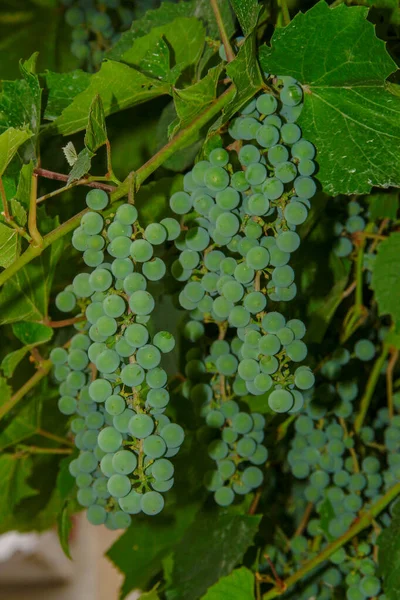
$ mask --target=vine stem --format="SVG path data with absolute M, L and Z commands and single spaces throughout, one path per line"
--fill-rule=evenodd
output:
M 316 567 L 327 559 L 337 550 L 362 531 L 371 525 L 377 515 L 379 515 L 400 493 L 400 483 L 399 482 L 387 491 L 385 495 L 372 505 L 368 511 L 355 521 L 346 533 L 327 546 L 316 556 L 312 559 L 308 561 L 297 571 L 292 575 L 283 581 L 284 585 L 284 589 L 276 586 L 263 595 L 263 600 L 271 600 L 275 598 L 291 587 Z
M 4 216 L 8 222 L 11 218 L 8 205 L 7 198 L 3 182 L 1 176 L 0 178 L 0 193 L 3 206 L 3 210 Z
M 390 350 L 391 357 L 390 357 L 386 374 L 387 395 L 387 399 L 389 414 L 389 418 L 392 419 L 394 414 L 393 391 L 393 374 L 394 368 L 399 357 L 399 349 L 392 347 Z
M 34 173 L 42 177 L 49 179 L 66 182 L 68 181 L 69 175 L 51 171 L 46 169 L 40 168 L 35 168 Z M 92 181 L 91 178 L 84 178 L 79 180 L 79 184 L 94 188 L 101 189 L 108 192 L 113 192 L 116 188 L 113 186 L 95 181 Z M 76 185 L 78 183 L 72 182 Z
M 31 184 L 30 199 L 29 211 L 28 218 L 28 229 L 34 246 L 42 247 L 43 243 L 43 239 L 37 227 L 37 197 L 38 175 L 34 173 L 32 176 Z
M 37 371 L 15 394 L 6 402 L 0 407 L 0 420 L 14 408 L 25 395 L 28 392 L 42 379 L 48 374 L 52 366 L 52 362 L 49 360 L 44 360 Z
M 73 447 L 74 447 L 74 443 L 67 439 L 42 429 L 38 429 L 37 434 L 45 438 L 61 444 L 63 445 L 67 445 Z
M 194 134 L 200 130 L 204 125 L 233 99 L 236 93 L 236 88 L 233 84 L 187 127 L 182 130 L 139 169 L 135 174 L 135 181 L 137 188 L 160 166 L 182 146 L 190 141 Z M 89 209 L 85 209 L 43 237 L 43 247 L 36 247 L 32 245 L 11 265 L 0 274 L 0 286 L 23 267 L 39 255 L 54 242 L 67 234 L 78 226 L 81 218 Z M 102 185 L 101 189 L 112 189 L 111 198 L 112 203 L 127 195 L 131 186 L 132 174 L 131 172 L 121 185 L 116 188 L 99 184 L 90 187 L 98 187 Z M 34 172 L 44 177 L 64 181 L 67 176 L 37 168 Z
M 81 316 L 71 318 L 57 321 L 47 320 L 43 321 L 43 324 L 52 328 L 59 328 L 68 326 L 82 321 L 85 320 L 85 316 L 81 314 Z
M 19 445 L 20 452 L 24 454 L 26 453 L 33 454 L 70 454 L 74 451 L 73 448 L 46 448 L 42 447 Z
M 382 369 L 384 363 L 391 347 L 387 344 L 384 344 L 380 355 L 375 362 L 372 370 L 368 379 L 365 391 L 360 403 L 359 411 L 355 420 L 354 427 L 355 432 L 359 433 L 364 421 L 366 415 Z
M 218 0 L 209 0 L 214 13 L 220 35 L 225 51 L 228 63 L 234 60 L 235 56 L 226 31 L 225 27 L 218 4 Z

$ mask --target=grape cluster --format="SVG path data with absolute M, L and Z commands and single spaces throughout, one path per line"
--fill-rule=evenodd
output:
M 291 364 L 301 362 L 307 357 L 307 348 L 302 340 L 306 331 L 304 323 L 297 319 L 287 319 L 277 310 L 267 310 L 267 303 L 288 302 L 296 296 L 295 273 L 289 263 L 291 255 L 299 247 L 300 238 L 295 229 L 307 219 L 311 197 L 316 193 L 316 185 L 311 176 L 315 169 L 315 147 L 301 136 L 301 131 L 289 109 L 300 107 L 302 100 L 302 88 L 291 78 L 272 78 L 273 93 L 264 93 L 253 99 L 230 124 L 227 148 L 214 148 L 206 160 L 200 160 L 184 178 L 184 190 L 174 193 L 170 199 L 171 210 L 181 218 L 182 230 L 174 243 L 180 253 L 171 270 L 176 279 L 185 283 L 179 295 L 180 305 L 189 312 L 190 319 L 185 328 L 185 335 L 192 343 L 201 340 L 205 333 L 205 324 L 216 323 L 220 332 L 220 339 L 205 349 L 204 363 L 215 378 L 222 382 L 204 391 L 204 415 L 209 426 L 222 429 L 222 438 L 213 442 L 210 454 L 217 462 L 218 470 L 212 474 L 208 488 L 214 491 L 217 503 L 227 505 L 233 501 L 234 493 L 246 493 L 261 483 L 263 473 L 255 466 L 248 467 L 253 475 L 252 485 L 237 467 L 255 454 L 256 465 L 259 456 L 266 460 L 266 449 L 259 450 L 254 440 L 261 444 L 263 437 L 262 427 L 258 430 L 261 415 L 252 416 L 239 410 L 239 405 L 231 398 L 238 396 L 268 394 L 268 404 L 273 411 L 279 413 L 299 411 L 304 403 L 301 391 L 310 389 L 315 381 L 310 369 L 301 365 L 292 372 Z M 232 424 L 242 419 L 246 424 L 231 435 Z M 229 467 L 222 473 L 218 463 L 228 457 Z
M 71 51 L 76 58 L 88 65 L 89 69 L 98 68 L 107 49 L 118 40 L 121 31 L 130 28 L 134 15 L 132 9 L 119 0 L 102 0 L 97 2 L 93 0 L 61 0 L 66 9 L 65 14 L 65 20 L 72 29 L 72 36 Z
M 105 223 L 100 211 L 106 207 L 109 197 L 100 190 L 91 190 L 87 196 L 87 203 L 91 210 L 82 217 L 80 226 L 73 233 L 73 246 L 83 252 L 84 262 L 94 270 L 76 275 L 72 284 L 56 296 L 56 305 L 62 312 L 72 311 L 78 304 L 85 318 L 78 334 L 73 337 L 68 348 L 54 348 L 51 353 L 55 377 L 60 383 L 59 409 L 66 415 L 78 415 L 70 422 L 80 456 L 71 462 L 70 469 L 77 482 L 79 503 L 88 508 L 88 520 L 94 524 L 104 523 L 111 528 L 128 527 L 131 515 L 142 511 L 150 516 L 159 513 L 164 505 L 163 493 L 173 486 L 174 467 L 169 459 L 177 454 L 184 438 L 183 429 L 164 414 L 169 401 L 166 372 L 160 365 L 163 353 L 171 352 L 175 344 L 174 336 L 166 331 L 159 331 L 151 337 L 148 325 L 155 303 L 153 296 L 147 291 L 147 283 L 163 278 L 166 268 L 162 258 L 153 257 L 155 247 L 160 246 L 174 231 L 168 218 L 161 224 L 153 223 L 143 230 L 137 222 L 137 209 L 128 203 L 120 205 L 113 219 Z
M 350 255 L 354 248 L 352 237 L 365 230 L 367 224 L 366 217 L 368 216 L 361 202 L 354 200 L 347 204 L 347 217 L 344 223 L 337 221 L 334 226 L 334 233 L 338 238 L 334 247 L 334 253 L 339 257 L 346 257 Z

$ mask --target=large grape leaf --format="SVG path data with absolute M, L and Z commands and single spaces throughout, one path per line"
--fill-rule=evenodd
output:
M 237 563 L 241 561 L 246 550 L 252 543 L 260 522 L 260 516 L 232 515 L 213 512 L 198 517 L 185 533 L 174 554 L 174 563 L 171 578 L 171 587 L 166 591 L 167 600 L 191 600 L 202 596 L 208 588 L 222 577 L 230 573 Z
M 380 315 L 384 315 L 389 314 L 397 326 L 400 325 L 400 305 L 399 301 L 400 293 L 400 283 L 399 270 L 400 262 L 399 258 L 400 254 L 400 233 L 396 232 L 391 234 L 388 238 L 379 244 L 376 259 L 373 265 L 372 280 L 371 284 L 374 291 Z
M 384 43 L 376 37 L 373 24 L 366 20 L 368 10 L 364 7 L 341 5 L 332 9 L 322 0 L 306 13 L 298 13 L 287 27 L 276 29 L 271 41 L 271 47 L 263 46 L 260 50 L 260 62 L 263 70 L 270 73 L 294 76 L 304 87 L 305 105 L 299 119 L 304 135 L 316 145 L 318 153 L 319 178 L 326 192 L 332 195 L 368 193 L 372 186 L 400 186 L 400 96 L 392 91 L 398 88 L 386 83 L 386 78 L 396 70 L 396 65 L 387 52 Z
M 17 152 L 19 147 L 33 135 L 27 128 L 21 129 L 17 129 L 11 126 L 0 135 L 0 177 L 2 176 L 6 168 Z
M 393 518 L 389 527 L 383 530 L 378 539 L 379 555 L 379 573 L 383 578 L 383 585 L 385 594 L 388 600 L 400 600 L 400 502 L 397 502 L 393 509 L 392 514 Z
M 254 575 L 250 570 L 245 567 L 240 568 L 235 570 L 227 576 L 222 578 L 208 590 L 201 600 L 219 600 L 223 598 L 225 600 L 254 600 Z
M 246 35 L 252 31 L 257 24 L 258 16 L 262 6 L 258 4 L 258 0 L 229 0 L 232 6 L 237 17 L 243 32 Z
M 59 117 L 49 126 L 59 133 L 66 135 L 82 130 L 86 125 L 90 107 L 94 97 L 98 94 L 102 99 L 104 110 L 106 116 L 144 102 L 161 95 L 169 93 L 169 84 L 149 77 L 135 69 L 121 63 L 109 60 L 103 63 L 99 72 L 92 76 L 88 87 L 83 91 L 74 97 L 73 101 L 64 109 Z
M 48 92 L 47 101 L 44 113 L 44 118 L 48 120 L 55 120 L 77 95 L 85 90 L 90 84 L 91 75 L 81 70 L 77 70 L 67 73 L 56 73 L 49 71 L 44 75 L 45 84 Z

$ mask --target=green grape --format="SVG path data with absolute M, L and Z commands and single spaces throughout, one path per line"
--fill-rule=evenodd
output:
M 229 155 L 227 151 L 223 148 L 216 148 L 211 151 L 211 152 L 209 156 L 210 163 L 214 166 L 220 166 L 222 167 L 229 163 Z
M 107 453 L 112 453 L 118 451 L 122 443 L 122 434 L 113 427 L 109 426 L 101 430 L 98 436 L 98 444 L 101 449 L 102 450 Z
M 149 314 L 153 311 L 155 304 L 154 300 L 151 294 L 146 291 L 139 290 L 132 293 L 129 300 L 129 305 L 134 314 L 143 316 Z
M 281 180 L 275 177 L 266 179 L 262 186 L 262 192 L 271 200 L 276 200 L 281 197 L 284 191 L 284 186 Z
M 294 280 L 294 272 L 293 268 L 288 265 L 283 266 L 275 268 L 272 274 L 272 280 L 275 285 L 282 287 L 286 287 L 292 284 Z
M 282 88 L 280 92 L 280 96 L 282 103 L 286 105 L 291 107 L 296 106 L 302 101 L 303 95 L 302 89 L 299 85 L 293 84 L 286 85 Z
M 87 518 L 89 522 L 93 525 L 101 525 L 105 523 L 107 515 L 107 513 L 104 507 L 94 504 L 93 504 L 88 507 L 87 514 Z
M 125 303 L 124 299 L 120 296 L 114 294 L 108 296 L 104 299 L 102 304 L 105 315 L 110 317 L 117 318 L 121 316 L 125 311 Z
M 86 203 L 89 208 L 93 210 L 99 211 L 104 209 L 107 205 L 109 200 L 108 201 L 108 196 L 105 191 L 98 189 L 91 189 L 86 196 Z
M 193 342 L 199 340 L 204 334 L 204 326 L 201 322 L 195 321 L 190 321 L 186 323 L 183 331 L 185 338 Z M 212 303 L 211 298 L 207 297 Z M 200 308 L 201 301 L 199 305 Z M 211 305 L 210 308 L 211 311 Z M 174 343 L 175 345 L 175 340 Z
M 179 260 L 184 270 L 191 270 L 197 267 L 200 261 L 200 254 L 197 252 L 192 250 L 186 249 L 180 255 Z
M 310 389 L 314 385 L 315 381 L 314 375 L 310 369 L 304 367 L 296 369 L 295 374 L 295 384 L 299 389 L 304 390 Z
M 102 379 L 97 379 L 90 384 L 89 389 L 89 394 L 91 399 L 95 402 L 99 403 L 104 402 L 108 397 L 112 395 L 112 387 L 109 381 Z
M 54 365 L 62 365 L 66 363 L 68 358 L 68 354 L 66 350 L 63 348 L 53 348 L 50 353 L 50 359 Z
M 250 432 L 253 426 L 253 419 L 248 413 L 240 412 L 233 416 L 232 421 L 232 430 L 243 435 Z
M 103 218 L 100 214 L 93 212 L 88 212 L 83 215 L 80 225 L 84 233 L 88 235 L 93 235 L 98 234 L 102 231 L 104 224 Z
M 265 295 L 261 292 L 252 292 L 246 296 L 244 300 L 244 305 L 245 309 L 251 313 L 256 314 L 264 310 L 267 302 Z
M 167 238 L 167 231 L 163 225 L 158 223 L 150 223 L 146 228 L 144 234 L 148 242 L 153 245 L 158 245 L 163 243 Z
M 316 189 L 316 185 L 313 179 L 309 177 L 304 176 L 300 176 L 295 179 L 294 184 L 294 188 L 296 193 L 300 198 L 304 198 L 308 199 L 315 195 Z
M 115 319 L 104 315 L 99 318 L 96 323 L 96 327 L 98 332 L 100 336 L 104 336 L 106 338 L 113 335 L 117 330 L 118 325 Z
M 353 249 L 353 245 L 350 239 L 349 239 L 345 237 L 339 237 L 334 246 L 334 252 L 337 256 L 342 258 L 346 257 L 350 255 Z
M 257 163 L 260 160 L 261 156 L 259 149 L 256 146 L 249 144 L 242 146 L 238 153 L 238 157 L 242 165 L 247 166 L 253 163 Z M 218 201 L 218 195 L 216 199 Z M 234 206 L 230 208 L 235 208 Z M 226 207 L 221 207 L 224 208 Z
M 116 212 L 115 219 L 122 225 L 132 225 L 137 219 L 138 215 L 137 210 L 133 205 L 129 204 L 124 204 L 119 206 Z
M 225 298 L 230 302 L 236 303 L 243 298 L 244 292 L 244 288 L 239 282 L 235 281 L 227 281 L 222 287 L 222 293 Z
M 256 270 L 263 270 L 269 263 L 269 252 L 265 247 L 261 246 L 256 246 L 251 248 L 246 255 L 246 263 L 251 269 Z
M 252 359 L 243 359 L 239 364 L 238 369 L 238 373 L 241 378 L 245 381 L 252 381 L 259 374 L 260 370 L 259 364 L 256 360 Z
M 234 493 L 232 489 L 228 487 L 221 487 L 215 491 L 214 496 L 215 501 L 218 505 L 223 507 L 228 506 L 233 502 L 235 494 Z
M 254 466 L 250 466 L 245 469 L 242 474 L 242 480 L 245 486 L 247 486 L 250 488 L 255 488 L 260 486 L 263 480 L 263 473 L 259 468 Z
M 143 446 L 143 450 L 146 455 L 152 458 L 159 458 L 165 454 L 167 447 L 166 443 L 162 437 L 158 435 L 152 434 L 144 438 Z M 169 425 L 165 426 L 168 427 Z
M 118 354 L 114 350 L 106 349 L 98 356 L 95 362 L 97 368 L 100 372 L 105 373 L 114 373 L 119 366 L 120 362 L 120 358 Z
M 153 339 L 153 343 L 161 352 L 166 353 L 172 351 L 175 346 L 175 339 L 173 335 L 167 331 L 161 331 L 156 333 Z
M 123 497 L 118 499 L 119 507 L 125 512 L 129 514 L 137 514 L 141 512 L 141 504 L 142 494 L 137 493 L 135 490 L 131 490 L 127 495 Z
M 206 418 L 206 422 L 209 427 L 216 428 L 221 428 L 225 421 L 225 417 L 224 416 L 219 410 L 212 410 L 207 414 Z
M 262 125 L 257 129 L 256 137 L 257 141 L 261 147 L 265 148 L 269 148 L 276 145 L 279 141 L 280 134 L 278 129 L 272 125 Z
M 170 423 L 163 427 L 160 434 L 167 444 L 168 448 L 175 448 L 179 447 L 183 443 L 184 437 L 184 432 L 181 426 L 177 424 Z
M 161 358 L 161 354 L 159 349 L 155 346 L 148 344 L 143 346 L 137 351 L 136 356 L 137 363 L 144 368 L 148 370 L 154 368 L 160 364 Z
M 234 474 L 236 470 L 236 467 L 234 462 L 230 460 L 225 459 L 218 462 L 218 471 L 221 477 L 224 481 L 231 478 Z
M 158 481 L 166 481 L 172 478 L 174 474 L 174 467 L 172 463 L 168 460 L 164 458 L 155 460 L 151 468 L 152 476 Z
M 257 445 L 254 439 L 250 437 L 243 437 L 237 442 L 236 446 L 236 450 L 239 456 L 248 458 L 252 456 L 256 449 Z
M 308 215 L 307 208 L 300 202 L 295 201 L 291 201 L 285 208 L 284 213 L 285 218 L 288 223 L 292 225 L 299 225 L 303 223 L 306 219 Z
M 147 492 L 141 496 L 141 504 L 140 502 L 141 510 L 147 515 L 154 515 L 159 514 L 162 510 L 164 506 L 164 501 L 163 496 L 159 493 L 155 491 Z
M 62 414 L 67 415 L 71 415 L 75 413 L 77 406 L 77 404 L 76 399 L 70 396 L 62 396 L 58 401 L 58 408 Z
M 160 223 L 162 225 L 166 228 L 167 232 L 167 240 L 170 241 L 175 240 L 180 235 L 181 231 L 180 225 L 178 221 L 176 219 L 169 217 L 162 219 Z
M 131 387 L 136 387 L 140 385 L 144 380 L 145 376 L 143 368 L 138 364 L 132 363 L 127 365 L 122 368 L 120 376 L 122 381 L 124 385 Z
M 269 333 L 276 333 L 285 326 L 285 318 L 280 313 L 273 311 L 265 315 L 262 320 L 262 326 L 265 331 Z
M 79 298 L 85 298 L 91 295 L 93 290 L 89 281 L 89 273 L 80 273 L 74 277 L 72 285 L 74 294 Z
M 85 421 L 86 425 L 88 429 L 100 429 L 104 423 L 104 417 L 101 413 L 96 411 L 86 416 Z
M 91 287 L 93 291 L 99 292 L 103 292 L 107 290 L 111 287 L 112 283 L 112 275 L 110 271 L 106 269 L 102 268 L 97 268 L 89 275 L 89 282 Z
M 375 355 L 375 347 L 373 343 L 369 340 L 365 339 L 361 339 L 356 342 L 354 349 L 355 354 L 359 359 L 363 361 L 367 361 L 371 360 Z
M 291 149 L 291 153 L 294 158 L 301 160 L 308 159 L 312 160 L 315 155 L 315 148 L 312 143 L 306 140 L 302 139 L 294 144 Z
M 272 356 L 276 354 L 280 351 L 281 345 L 279 338 L 273 334 L 267 334 L 260 338 L 258 346 L 258 349 L 260 353 L 266 356 Z
M 128 343 L 133 347 L 140 348 L 138 347 L 144 346 L 147 342 L 149 338 L 149 333 L 146 327 L 141 324 L 135 323 L 128 326 L 125 330 L 124 335 Z
M 238 364 L 236 357 L 231 354 L 223 354 L 218 357 L 216 361 L 216 366 L 219 372 L 224 375 L 229 376 L 235 374 Z
M 73 292 L 68 291 L 64 291 L 57 294 L 55 301 L 56 307 L 62 312 L 71 312 L 75 308 L 76 304 L 76 298 Z
M 275 112 L 278 105 L 276 98 L 270 94 L 262 94 L 257 98 L 256 105 L 257 109 L 260 113 L 265 115 L 269 115 Z
M 259 121 L 251 117 L 243 117 L 237 119 L 237 130 L 239 139 L 249 140 L 254 139 L 256 133 L 259 126 Z
M 282 126 L 281 130 L 281 134 L 283 142 L 287 144 L 294 144 L 300 139 L 301 135 L 301 130 L 299 126 L 294 123 L 287 123 Z
M 124 225 L 115 219 L 108 227 L 107 231 L 107 235 L 110 241 L 119 236 L 131 237 L 132 233 L 132 227 L 129 225 Z
M 360 589 L 367 597 L 371 598 L 377 596 L 381 590 L 381 583 L 377 577 L 371 575 L 367 575 L 361 579 L 360 585 Z
M 157 389 L 152 389 L 148 392 L 146 400 L 151 407 L 161 409 L 166 407 L 169 401 L 169 394 L 167 390 L 163 388 L 159 388 Z
M 305 176 L 310 176 L 315 172 L 316 166 L 314 162 L 312 160 L 308 159 L 302 159 L 297 166 L 299 174 Z
M 185 238 L 188 248 L 195 251 L 203 251 L 209 245 L 210 239 L 208 232 L 204 228 L 200 227 L 193 227 L 187 231 Z
M 300 239 L 297 233 L 292 231 L 284 231 L 278 235 L 276 239 L 276 243 L 279 249 L 285 252 L 291 253 L 298 249 L 300 243 Z
M 83 451 L 85 452 L 81 452 L 77 460 L 77 466 L 79 472 L 88 473 L 92 473 L 97 467 L 97 460 L 93 453 L 88 451 Z
M 107 487 L 110 494 L 117 499 L 126 496 L 131 490 L 131 484 L 129 478 L 125 475 L 120 474 L 115 472 L 109 479 L 107 483 Z M 114 456 L 113 461 L 114 463 Z
M 233 307 L 233 303 L 228 301 L 225 297 L 219 296 L 213 301 L 213 310 L 216 316 L 224 320 L 229 314 Z
M 281 389 L 276 389 L 268 396 L 268 403 L 271 409 L 275 412 L 281 413 L 289 411 L 292 408 L 294 401 L 293 395 L 287 390 Z
M 229 175 L 225 169 L 219 166 L 211 166 L 205 171 L 204 178 L 204 184 L 212 191 L 220 191 L 225 189 L 229 184 Z
M 295 336 L 295 339 L 299 339 L 303 338 L 306 332 L 306 330 L 305 326 L 303 322 L 297 319 L 293 319 L 287 322 L 287 326 L 292 330 Z
M 268 199 L 265 194 L 260 193 L 254 194 L 249 198 L 248 203 L 248 207 L 249 213 L 255 216 L 263 216 L 268 212 L 270 204 Z
M 137 458 L 135 453 L 127 450 L 120 450 L 114 454 L 112 460 L 112 464 L 114 471 L 118 474 L 127 475 L 131 474 L 135 470 L 138 463 Z
M 112 257 L 117 258 L 126 258 L 130 256 L 131 243 L 132 243 L 130 238 L 122 236 L 116 236 L 110 243 L 107 248 L 108 252 Z
M 266 168 L 263 164 L 256 162 L 258 163 L 252 163 L 246 168 L 245 175 L 246 179 L 250 185 L 254 186 L 262 184 L 265 180 L 267 176 L 267 172 Z
M 237 233 L 240 227 L 240 222 L 236 215 L 229 213 L 224 213 L 218 217 L 216 221 L 216 228 L 222 235 L 231 237 Z
M 124 398 L 116 394 L 113 395 L 109 396 L 105 402 L 105 408 L 108 413 L 113 416 L 116 416 L 120 414 L 125 410 L 126 406 Z
M 137 239 L 139 240 L 135 240 L 131 243 L 130 250 L 130 254 L 135 261 L 138 262 L 143 263 L 150 260 L 153 255 L 153 248 L 151 244 L 146 240 L 142 239 Z
M 275 166 L 275 175 L 278 179 L 284 183 L 288 183 L 294 180 L 297 174 L 297 168 L 293 163 L 289 162 L 281 162 Z
M 78 502 L 81 506 L 88 507 L 92 505 L 96 502 L 96 495 L 94 491 L 91 487 L 88 487 L 84 488 L 80 488 L 77 493 L 77 498 Z
M 205 174 L 208 169 L 211 165 L 209 161 L 203 160 L 196 162 L 191 172 L 194 183 L 199 186 L 204 186 L 205 184 L 204 180 Z
M 231 186 L 235 189 L 240 192 L 243 192 L 250 188 L 250 184 L 247 182 L 244 171 L 237 171 L 232 175 L 231 180 Z
M 137 414 L 130 418 L 129 425 L 129 431 L 133 437 L 141 439 L 148 437 L 153 432 L 154 428 L 154 422 L 151 416 L 144 414 Z

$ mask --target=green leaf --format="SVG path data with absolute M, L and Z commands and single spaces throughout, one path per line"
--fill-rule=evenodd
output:
M 127 65 L 110 60 L 102 63 L 100 71 L 91 76 L 90 83 L 86 89 L 77 95 L 55 120 L 51 126 L 59 133 L 65 135 L 77 132 L 85 128 L 89 111 L 93 98 L 97 94 L 101 96 L 106 116 L 144 102 L 161 95 L 169 94 L 169 85 L 148 77 Z
M 219 66 L 210 69 L 205 77 L 193 85 L 183 89 L 173 89 L 173 95 L 177 116 L 177 120 L 169 127 L 169 137 L 174 136 L 178 130 L 186 126 L 194 120 L 202 112 L 210 106 L 216 97 L 218 81 L 220 77 L 223 66 L 221 63 Z
M 21 361 L 29 351 L 29 347 L 25 346 L 14 351 L 6 355 L 3 359 L 1 363 L 0 367 L 3 371 L 5 376 L 8 378 L 12 376 L 16 368 Z
M 170 53 L 169 48 L 165 40 L 162 37 L 154 43 L 154 47 L 148 50 L 142 59 L 140 65 L 143 71 L 153 77 L 161 79 L 165 79 L 171 71 L 170 68 Z
M 400 263 L 400 232 L 395 232 L 382 242 L 378 246 L 376 259 L 373 264 L 372 279 L 371 286 L 375 293 L 375 297 L 378 305 L 378 311 L 379 315 L 390 315 L 397 328 L 400 324 L 400 305 L 399 301 L 400 289 L 400 279 L 399 275 Z
M 394 220 L 396 219 L 399 208 L 399 198 L 398 193 L 390 192 L 392 193 L 376 193 L 366 198 L 369 205 L 370 219 L 374 220 L 386 218 Z
M 96 95 L 90 107 L 89 114 L 88 123 L 85 136 L 85 145 L 89 152 L 94 153 L 107 142 L 107 134 L 104 110 L 100 96 Z M 77 162 L 80 160 L 78 155 Z
M 13 217 L 15 221 L 19 226 L 24 227 L 27 222 L 27 213 L 24 207 L 20 203 L 19 201 L 14 198 L 12 198 L 10 202 L 10 210 Z
M 255 516 L 222 514 L 218 512 L 200 515 L 186 531 L 174 554 L 174 569 L 172 575 L 173 588 L 167 590 L 166 595 L 168 600 L 193 600 L 193 598 L 201 597 L 209 587 L 222 577 L 230 573 L 237 563 L 241 561 L 248 547 L 252 544 L 254 536 L 257 532 L 261 517 Z
M 319 512 L 321 518 L 320 523 L 321 528 L 329 542 L 333 541 L 335 538 L 330 534 L 329 529 L 329 525 L 331 521 L 335 518 L 335 513 L 332 504 L 327 497 L 321 504 Z
M 15 198 L 26 210 L 29 210 L 30 195 L 32 179 L 32 176 L 34 168 L 34 164 L 33 159 L 26 164 L 23 165 L 20 169 L 18 182 L 18 186 L 16 191 Z
M 21 240 L 19 235 L 16 230 L 12 228 L 7 226 L 0 222 L 0 266 L 6 268 L 12 264 L 20 254 Z
M 137 68 L 146 71 L 145 67 L 148 62 L 149 53 L 157 49 L 157 43 L 162 38 L 166 43 L 173 53 L 174 63 L 180 69 L 175 74 L 175 80 L 179 76 L 179 72 L 183 71 L 189 66 L 197 63 L 203 50 L 205 39 L 205 30 L 201 22 L 197 18 L 180 17 L 167 24 L 153 28 L 149 33 L 135 40 L 131 48 L 122 55 L 121 60 L 126 63 Z
M 226 67 L 227 74 L 232 80 L 236 88 L 236 94 L 233 100 L 227 106 L 224 110 L 222 115 L 211 128 L 209 132 L 213 133 L 223 125 L 261 89 L 263 81 L 258 63 L 256 57 L 256 39 L 254 34 L 250 34 L 242 45 L 235 59 L 230 63 Z
M 22 499 L 36 495 L 36 490 L 31 487 L 27 482 L 31 474 L 33 465 L 31 457 L 17 458 L 13 455 L 3 453 L 0 457 L 0 522 L 5 521 L 11 515 L 14 508 Z
M 53 337 L 53 329 L 45 325 L 39 323 L 19 322 L 12 325 L 14 335 L 24 344 L 34 346 L 48 342 Z
M 140 595 L 140 596 L 139 600 L 160 600 L 160 597 L 157 591 L 157 589 L 159 586 L 159 584 L 156 584 L 151 590 Z
M 69 547 L 69 540 L 72 528 L 72 523 L 70 509 L 70 505 L 69 500 L 65 501 L 62 509 L 57 521 L 57 525 L 58 535 L 61 547 L 65 555 L 71 560 L 72 560 Z
M 16 416 L 14 416 L 10 423 L 0 434 L 0 451 L 10 446 L 18 443 L 36 434 L 40 427 L 41 407 L 41 403 L 40 399 L 36 397 L 22 408 Z
M 298 122 L 302 128 L 304 136 L 316 145 L 319 167 L 318 177 L 325 191 L 331 195 L 368 193 L 372 186 L 400 186 L 400 98 L 391 93 L 384 80 L 398 68 L 386 51 L 384 42 L 376 37 L 373 24 L 366 20 L 368 9 L 359 6 L 347 7 L 344 3 L 333 9 L 323 0 L 305 13 L 298 13 L 287 27 L 275 29 L 270 48 L 264 45 L 260 51 L 260 60 L 263 70 L 269 73 L 291 75 L 303 85 L 305 104 Z
M 377 541 L 379 549 L 379 573 L 383 580 L 383 588 L 388 600 L 399 600 L 400 596 L 400 504 L 398 501 L 393 508 L 392 515 L 392 520 L 390 525 L 382 531 Z
M 2 176 L 6 168 L 18 150 L 20 146 L 32 136 L 32 132 L 27 129 L 15 129 L 14 127 L 10 127 L 0 135 L 0 177 Z
M 241 567 L 228 575 L 222 578 L 208 590 L 206 594 L 202 598 L 202 600 L 221 600 L 222 598 L 225 600 L 255 600 L 254 591 L 254 587 L 255 583 L 254 579 L 254 575 L 250 570 L 245 567 Z
M 45 83 L 48 93 L 47 102 L 44 113 L 44 119 L 53 121 L 61 115 L 64 109 L 68 107 L 76 96 L 87 89 L 90 84 L 91 76 L 90 74 L 81 70 L 76 70 L 68 73 L 60 73 L 48 72 L 44 75 Z
M 41 322 L 47 317 L 49 296 L 56 265 L 62 253 L 64 244 L 62 239 L 60 239 L 33 261 L 21 269 L 5 283 L 0 292 L 0 324 L 4 324 L 25 321 Z
M 91 159 L 95 156 L 88 148 L 84 148 L 78 155 L 77 159 L 70 172 L 69 177 L 67 183 L 69 184 L 80 179 L 90 172 L 91 166 Z
M 256 26 L 261 7 L 258 3 L 258 0 L 230 0 L 233 9 L 237 17 L 242 30 L 245 36 L 246 35 L 251 32 Z
M 152 518 L 135 520 L 135 524 L 120 537 L 108 551 L 107 555 L 121 572 L 125 574 L 125 580 L 121 590 L 121 598 L 125 598 L 133 589 L 145 587 L 148 583 L 161 569 L 162 560 L 177 544 L 185 531 L 195 518 L 199 507 L 197 503 L 178 508 L 175 506 L 173 511 L 168 518 Z
M 77 456 L 77 452 L 75 454 L 61 460 L 60 463 L 60 468 L 58 473 L 56 482 L 56 486 L 61 498 L 66 499 L 71 493 L 75 488 L 75 479 L 71 474 L 69 470 L 69 466 L 72 460 L 74 460 Z
M 12 389 L 8 384 L 6 379 L 0 376 L 0 406 L 4 404 L 11 398 L 12 390 Z

